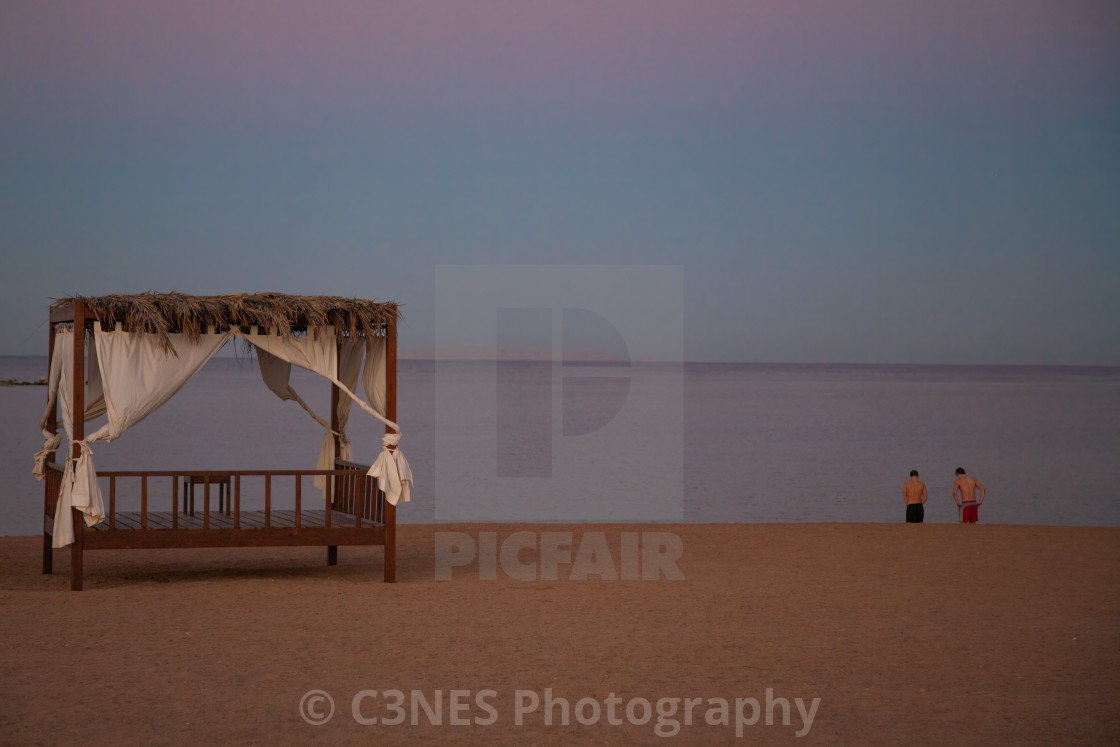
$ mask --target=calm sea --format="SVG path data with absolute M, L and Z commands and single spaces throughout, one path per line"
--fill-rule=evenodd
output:
M 902 522 L 901 487 L 911 469 L 919 469 L 930 493 L 926 521 L 955 522 L 958 514 L 950 495 L 954 469 L 962 465 L 990 491 L 981 513 L 981 522 L 1062 525 L 1120 525 L 1120 368 L 728 364 L 635 365 L 630 372 L 684 407 L 678 472 L 682 475 L 685 522 Z M 95 445 L 98 469 L 288 469 L 314 466 L 323 432 L 293 402 L 282 403 L 262 385 L 253 361 L 216 357 L 190 384 L 160 410 L 112 443 Z M 399 376 L 399 419 L 406 435 L 402 445 L 417 477 L 413 501 L 397 512 L 401 522 L 433 522 L 437 517 L 434 472 L 437 426 L 450 427 L 437 415 L 436 382 L 494 374 L 494 363 L 401 361 Z M 0 535 L 27 535 L 41 531 L 42 486 L 31 476 L 32 456 L 42 443 L 37 425 L 45 403 L 45 386 L 0 387 Z M 364 412 L 353 411 L 350 430 L 356 459 L 367 462 L 377 454 L 381 429 Z M 46 358 L 0 357 L 0 379 L 36 379 L 46 373 Z M 319 413 L 328 413 L 330 388 L 310 373 L 295 371 L 292 384 Z M 585 376 L 580 397 L 594 409 L 600 401 L 617 400 L 617 382 Z M 540 381 L 540 364 L 502 364 L 505 391 L 516 398 L 518 377 Z M 626 459 L 610 466 L 623 493 L 631 477 Z M 517 449 L 504 456 L 503 470 L 519 470 Z M 517 400 L 500 405 L 516 412 Z M 542 409 L 528 405 L 525 418 Z M 592 390 L 602 384 L 602 399 Z

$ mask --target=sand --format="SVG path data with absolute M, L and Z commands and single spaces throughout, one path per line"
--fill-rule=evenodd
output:
M 651 743 L 678 725 L 681 742 L 803 741 L 893 743 L 1120 742 L 1120 529 L 982 525 L 773 524 L 658 526 L 401 526 L 397 585 L 381 583 L 381 548 L 340 548 L 340 565 L 327 568 L 323 548 L 87 552 L 85 591 L 68 591 L 68 552 L 57 550 L 53 577 L 39 573 L 40 538 L 0 538 L 0 741 L 7 743 L 157 743 L 255 741 L 502 743 Z M 681 580 L 570 580 L 564 564 L 556 581 L 480 580 L 478 565 L 452 569 L 452 581 L 434 580 L 434 533 L 497 531 L 499 544 L 514 530 L 573 532 L 577 546 L 589 532 L 605 531 L 616 569 L 622 569 L 620 531 L 669 531 L 682 540 Z M 418 726 L 380 724 L 395 714 L 393 689 L 403 690 L 405 716 L 412 712 L 411 690 L 441 701 L 442 724 L 434 727 L 417 700 Z M 542 706 L 516 723 L 516 699 L 545 698 L 546 690 L 583 709 L 584 726 L 554 702 L 552 725 L 545 724 Z M 673 716 L 640 725 L 644 701 L 700 697 L 686 726 L 682 700 Z M 328 714 L 327 702 L 304 695 L 317 688 L 332 696 L 335 713 L 324 725 L 310 725 L 300 714 L 301 699 L 311 716 Z M 743 740 L 736 740 L 736 708 L 747 721 L 752 714 L 758 701 L 758 723 L 740 725 Z M 729 701 L 728 726 L 719 722 L 719 698 Z M 807 710 L 819 698 L 811 723 L 798 711 L 797 698 Z M 790 724 L 785 726 L 779 697 L 790 701 Z M 465 704 L 452 714 L 451 697 Z

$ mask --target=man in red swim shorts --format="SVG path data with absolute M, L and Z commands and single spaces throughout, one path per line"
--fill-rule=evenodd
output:
M 978 506 L 983 502 L 986 492 L 984 486 L 977 480 L 967 476 L 963 468 L 957 468 L 956 473 L 956 480 L 953 487 L 953 499 L 961 510 L 961 523 L 976 523 L 978 519 Z M 979 489 L 979 498 L 977 501 L 976 494 Z M 959 491 L 960 501 L 957 497 Z

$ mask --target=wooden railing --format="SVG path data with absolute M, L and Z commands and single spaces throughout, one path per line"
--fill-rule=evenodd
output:
M 105 520 L 90 528 L 83 525 L 83 516 L 73 508 L 74 540 L 69 544 L 71 559 L 71 589 L 82 589 L 83 551 L 94 549 L 152 549 L 164 547 L 230 547 L 320 545 L 327 548 L 327 565 L 336 565 L 339 545 L 383 545 L 385 549 L 385 581 L 395 581 L 395 512 L 361 464 L 340 461 L 333 470 L 143 471 L 106 471 L 97 473 L 107 514 Z M 53 522 L 64 471 L 52 463 L 46 473 L 43 549 L 43 573 L 52 573 Z M 304 496 L 303 479 L 318 476 L 326 477 L 327 498 L 317 489 Z M 212 511 L 210 495 L 217 485 L 224 505 Z M 201 511 L 189 498 L 190 491 L 201 489 Z M 243 480 L 261 481 L 243 491 Z M 292 492 L 275 493 L 291 485 Z M 255 488 L 263 483 L 263 496 Z M 120 491 L 122 481 L 128 492 Z M 138 502 L 140 511 L 132 510 Z
M 369 466 L 339 459 L 335 463 L 337 470 L 334 479 L 334 508 L 349 514 L 354 514 L 365 520 L 381 524 L 385 524 L 385 495 L 378 490 L 376 479 L 368 476 Z
M 354 517 L 352 526 L 359 527 L 385 523 L 385 496 L 377 489 L 376 480 L 364 474 L 370 467 L 340 460 L 335 470 L 191 470 L 157 471 L 148 470 L 98 471 L 98 477 L 108 481 L 108 492 L 104 494 L 108 528 L 164 528 L 179 529 L 185 516 L 200 516 L 202 529 L 210 529 L 212 524 L 228 527 L 231 519 L 233 528 L 259 528 L 261 511 L 254 509 L 252 522 L 243 521 L 242 478 L 263 478 L 263 528 L 273 528 L 276 511 L 289 513 L 291 509 L 276 509 L 273 492 L 290 478 L 294 505 L 294 528 L 300 529 L 305 511 L 325 511 L 324 526 L 339 526 L 332 511 Z M 140 526 L 117 526 L 118 483 L 127 479 L 139 479 L 139 513 L 129 512 L 130 520 L 138 520 Z M 48 482 L 46 506 L 46 515 L 52 518 L 61 480 L 61 470 L 48 469 Z M 326 500 L 314 489 L 309 496 L 304 495 L 302 477 L 327 476 L 331 500 Z M 223 489 L 228 484 L 228 502 L 223 510 L 211 508 L 212 491 Z M 170 479 L 170 495 L 150 496 L 150 481 Z M 201 510 L 195 511 L 193 499 L 188 504 L 181 490 L 201 491 Z M 153 512 L 160 512 L 159 524 L 149 522 Z M 192 527 L 198 527 L 196 521 L 189 521 Z M 219 522 L 212 522 L 213 518 L 225 519 Z

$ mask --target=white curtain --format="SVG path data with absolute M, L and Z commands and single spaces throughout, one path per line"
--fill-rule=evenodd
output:
M 383 437 L 383 450 L 367 474 L 378 479 L 379 487 L 394 506 L 399 501 L 409 501 L 412 476 L 406 457 L 396 448 L 401 436 L 399 426 L 384 416 L 386 392 L 385 383 L 386 344 L 384 338 L 373 338 L 367 341 L 366 367 L 363 376 L 363 384 L 370 402 L 380 405 L 381 413 L 368 405 L 352 392 L 353 382 L 341 382 L 336 374 L 338 369 L 335 340 L 332 327 L 321 331 L 318 340 L 311 334 L 298 338 L 273 334 L 255 335 L 241 335 L 255 346 L 296 365 L 318 373 L 328 379 L 363 409 L 397 432 Z M 319 464 L 324 464 L 323 460 L 329 457 L 329 465 L 317 468 L 330 470 L 333 466 L 333 445 L 332 456 L 326 456 L 321 449 Z M 316 482 L 317 486 L 325 488 L 325 483 Z
M 48 380 L 48 402 L 40 424 L 41 431 L 44 438 L 43 448 L 35 454 L 35 465 L 33 471 L 34 476 L 38 481 L 44 479 L 46 462 L 57 449 L 61 442 L 61 434 L 57 432 L 52 433 L 46 428 L 51 415 L 55 412 L 63 362 L 63 349 L 68 349 L 72 351 L 72 337 L 66 332 L 56 332 L 52 354 Z M 69 438 L 68 426 L 66 431 Z
M 339 438 L 341 458 L 348 461 L 351 457 L 351 446 L 345 430 L 353 401 L 348 397 L 339 398 L 337 409 L 339 428 L 336 432 L 326 420 L 313 411 L 290 385 L 291 362 L 268 352 L 268 346 L 279 350 L 283 354 L 292 346 L 274 343 L 270 334 L 266 341 L 258 334 L 246 338 L 255 344 L 262 377 L 267 386 L 282 400 L 295 400 L 327 431 L 314 469 L 321 470 L 335 469 L 335 436 Z M 361 340 L 346 340 L 341 347 L 341 356 L 338 362 L 339 378 L 348 388 L 353 389 L 357 383 L 365 350 Z M 317 361 L 328 361 L 328 354 L 323 350 L 319 349 L 308 352 L 308 348 L 321 348 L 327 344 L 333 344 L 333 335 L 308 344 L 298 342 L 294 345 L 302 350 L 292 357 L 312 365 Z M 314 479 L 315 487 L 326 494 L 327 482 L 325 476 L 317 475 Z
M 351 444 L 345 430 L 348 423 L 353 400 L 348 397 L 339 397 L 336 410 L 339 426 L 339 432 L 329 431 L 325 436 L 316 465 L 317 470 L 330 470 L 335 468 L 335 442 L 334 435 L 338 435 L 340 451 L 337 456 L 344 460 L 350 460 L 352 456 Z M 360 340 L 347 340 L 342 344 L 339 365 L 339 378 L 350 389 L 356 387 L 364 355 L 364 346 Z M 328 482 L 325 476 L 319 475 L 314 478 L 314 486 L 321 491 L 326 499 Z
M 317 422 L 330 432 L 330 424 L 312 410 L 291 386 L 290 381 L 290 375 L 291 365 L 288 361 L 281 359 L 262 349 L 258 349 L 257 354 L 258 361 L 263 381 L 282 401 L 295 401 Z
M 106 413 L 107 407 L 104 397 L 103 386 L 97 354 L 96 336 L 88 336 L 88 353 L 85 370 L 86 374 L 86 385 L 84 419 L 88 421 Z
M 365 355 L 365 344 L 359 339 L 345 341 L 340 350 L 341 354 L 339 362 L 339 378 L 348 389 L 355 390 Z M 339 456 L 345 460 L 351 459 L 351 453 L 350 442 L 345 432 L 351 412 L 353 400 L 347 397 L 339 397 L 336 411 L 341 433 L 340 440 L 342 452 Z M 383 410 L 378 411 L 384 414 Z
M 403 453 L 395 448 L 401 439 L 399 431 L 395 434 L 387 434 L 382 438 L 383 450 L 367 474 L 378 479 L 379 489 L 386 494 L 386 499 L 395 506 L 399 501 L 410 502 L 410 485 L 413 479 L 409 464 Z M 363 386 L 370 403 L 384 415 L 386 408 L 387 375 L 386 364 L 387 340 L 383 337 L 367 338 L 366 364 L 363 373 Z
M 247 335 L 239 331 L 233 333 L 245 339 L 259 349 L 263 349 L 275 356 L 298 366 L 319 374 L 333 383 L 345 394 L 363 409 L 398 433 L 400 429 L 396 423 L 387 419 L 363 401 L 346 384 L 339 380 L 335 340 L 333 326 L 321 329 L 317 339 L 312 333 L 302 337 L 284 336 L 271 333 Z
M 413 480 L 411 471 L 407 460 L 402 452 L 394 448 L 399 442 L 401 435 L 397 434 L 385 434 L 382 439 L 383 449 L 367 474 L 378 479 L 378 488 L 385 493 L 387 501 L 395 506 L 399 501 L 410 502 L 410 485 Z
M 366 337 L 366 362 L 363 374 L 363 387 L 370 403 L 376 411 L 384 415 L 386 410 L 386 337 Z
M 46 427 L 50 415 L 55 412 L 58 391 L 64 370 L 68 386 L 72 369 L 73 349 L 73 332 L 68 330 L 56 331 L 48 382 L 48 402 L 39 426 L 44 438 L 44 447 L 35 454 L 35 466 L 32 472 L 38 481 L 45 477 L 45 466 L 50 455 L 56 451 L 61 442 L 61 434 L 48 431 Z M 89 338 L 89 352 L 85 370 L 87 374 L 84 420 L 89 421 L 105 413 L 106 407 L 94 340 Z M 65 424 L 70 423 L 70 406 L 68 399 L 63 402 L 64 412 L 63 419 Z M 66 426 L 66 432 L 69 439 L 70 431 Z M 65 388 L 68 397 L 71 389 Z
M 104 507 L 90 445 L 97 440 L 112 440 L 156 410 L 193 377 L 231 335 L 225 334 L 202 334 L 196 342 L 183 334 L 169 334 L 171 344 L 178 355 L 161 350 L 157 336 L 119 331 L 104 332 L 95 324 L 94 337 L 108 423 L 79 442 L 80 457 L 67 459 L 61 492 L 55 514 L 53 547 L 63 547 L 73 542 L 71 507 L 83 512 L 86 525 L 91 526 L 105 520 Z M 59 399 L 66 433 L 72 435 L 70 377 L 72 354 L 65 354 L 66 346 L 62 346 L 59 385 L 62 395 Z

